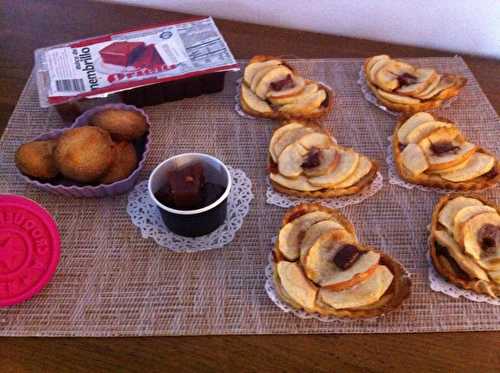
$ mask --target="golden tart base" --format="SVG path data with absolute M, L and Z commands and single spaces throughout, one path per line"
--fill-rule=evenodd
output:
M 488 200 L 474 193 L 451 193 L 440 198 L 434 208 L 432 215 L 432 220 L 430 228 L 430 234 L 428 240 L 428 248 L 431 260 L 433 266 L 440 275 L 449 282 L 458 287 L 466 290 L 470 290 L 476 293 L 487 295 L 494 298 L 500 297 L 500 284 L 478 279 L 472 279 L 461 269 L 451 255 L 439 248 L 436 244 L 436 240 L 435 233 L 440 224 L 438 220 L 440 211 L 450 200 L 460 196 L 474 198 L 484 203 L 485 205 L 493 207 L 500 213 L 500 209 Z

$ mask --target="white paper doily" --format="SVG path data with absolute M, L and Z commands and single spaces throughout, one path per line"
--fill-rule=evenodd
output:
M 242 108 L 240 102 L 240 94 L 241 90 L 242 78 L 239 78 L 236 82 L 235 107 L 234 105 L 235 110 L 240 116 L 244 118 L 256 120 L 257 119 L 261 119 L 246 113 Z M 333 91 L 331 87 L 323 82 L 318 82 L 321 84 L 326 87 L 332 91 Z
M 485 295 L 479 294 L 469 290 L 462 289 L 448 282 L 437 272 L 432 264 L 429 254 L 427 252 L 426 257 L 429 264 L 428 273 L 428 278 L 430 287 L 433 291 L 442 293 L 454 298 L 464 297 L 469 300 L 476 302 L 483 302 L 495 305 L 500 305 L 500 299 L 494 299 Z
M 386 112 L 391 115 L 395 116 L 399 116 L 401 113 L 393 111 L 388 108 L 379 101 L 368 86 L 366 80 L 364 72 L 364 66 L 362 65 L 359 72 L 359 76 L 357 82 L 360 87 L 363 94 L 366 100 L 380 109 Z M 457 98 L 456 96 L 449 99 L 445 100 L 439 108 L 442 109 L 449 107 L 451 103 L 453 103 Z M 437 108 L 428 111 L 436 110 Z
M 256 120 L 258 118 L 248 114 L 243 110 L 240 104 L 240 94 L 241 90 L 242 78 L 239 78 L 236 82 L 235 107 L 234 105 L 235 110 L 240 116 L 244 118 Z
M 251 181 L 242 170 L 233 168 L 228 166 L 232 179 L 232 186 L 231 191 L 228 197 L 226 222 L 211 233 L 204 236 L 192 238 L 174 234 L 165 227 L 159 211 L 157 207 L 148 195 L 148 191 L 147 180 L 137 184 L 133 190 L 129 193 L 128 200 L 127 211 L 131 218 L 134 225 L 141 229 L 142 238 L 151 238 L 155 240 L 157 244 L 175 252 L 194 252 L 220 248 L 224 246 L 233 240 L 236 233 L 242 226 L 244 218 L 249 213 L 249 205 L 254 196 L 252 192 L 252 185 Z
M 269 204 L 284 208 L 289 208 L 304 203 L 319 203 L 332 208 L 342 208 L 351 205 L 358 204 L 376 194 L 383 186 L 383 177 L 381 173 L 377 171 L 377 175 L 371 185 L 360 193 L 353 196 L 347 196 L 332 198 L 303 198 L 286 195 L 275 191 L 272 187 L 268 178 L 267 182 L 266 201 Z

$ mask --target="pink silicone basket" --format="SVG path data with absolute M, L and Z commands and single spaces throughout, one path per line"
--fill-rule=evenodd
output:
M 143 169 L 150 145 L 150 133 L 149 129 L 144 138 L 136 142 L 135 147 L 138 152 L 139 162 L 137 168 L 125 179 L 110 184 L 94 185 L 82 185 L 69 180 L 63 180 L 57 183 L 49 182 L 43 182 L 29 177 L 19 172 L 23 179 L 30 184 L 41 190 L 69 197 L 86 198 L 98 198 L 116 195 L 124 193 L 131 189 L 137 181 L 141 171 Z M 32 140 L 46 140 L 56 138 L 69 129 L 83 126 L 89 123 L 91 117 L 97 113 L 109 109 L 116 109 L 134 111 L 138 112 L 144 117 L 149 128 L 151 128 L 149 118 L 145 112 L 137 107 L 118 103 L 119 104 L 108 104 L 90 109 L 86 111 L 76 119 L 70 127 L 62 129 L 55 129 Z

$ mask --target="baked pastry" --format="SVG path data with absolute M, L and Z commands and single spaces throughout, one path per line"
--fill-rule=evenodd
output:
M 454 193 L 442 197 L 435 206 L 432 217 L 431 229 L 429 240 L 429 250 L 433 266 L 441 276 L 456 286 L 495 298 L 500 297 L 500 210 L 498 206 L 477 195 L 471 194 L 458 194 Z
M 65 132 L 58 138 L 56 147 L 54 151 L 54 157 L 57 167 L 64 176 L 70 179 L 85 183 L 92 182 L 96 180 L 104 174 L 110 167 L 113 161 L 113 143 L 108 132 L 98 127 L 86 126 L 73 128 Z
M 409 296 L 411 282 L 402 265 L 390 256 L 358 242 L 354 226 L 339 211 L 317 204 L 303 204 L 289 210 L 285 215 L 273 253 L 273 278 L 276 291 L 280 299 L 295 309 L 323 315 L 330 315 L 355 319 L 375 317 L 396 309 Z
M 56 140 L 47 140 L 45 141 L 34 141 L 21 145 L 17 150 L 15 156 L 15 163 L 19 170 L 24 174 L 34 178 L 45 179 L 50 179 L 56 177 L 59 172 L 56 166 L 53 154 L 56 144 Z
M 99 184 L 110 184 L 128 177 L 134 170 L 137 166 L 138 162 L 137 152 L 131 142 L 124 141 L 113 144 L 113 160 L 111 166 L 99 180 Z
M 299 197 L 327 198 L 351 195 L 356 194 L 369 187 L 377 175 L 378 165 L 367 157 L 358 153 L 352 149 L 337 145 L 335 140 L 324 128 L 314 123 L 295 120 L 284 124 L 273 132 L 269 147 L 269 175 L 272 186 L 277 192 Z
M 91 119 L 91 124 L 109 132 L 112 138 L 116 141 L 132 141 L 144 135 L 148 129 L 146 121 L 144 117 L 140 112 L 120 109 L 106 109 L 93 115 Z
M 365 60 L 364 67 L 365 78 L 368 86 L 382 104 L 394 111 L 408 113 L 412 113 L 434 109 L 440 107 L 445 100 L 458 95 L 461 89 L 467 82 L 465 77 L 447 73 L 440 74 L 433 69 L 427 68 L 419 68 L 400 60 L 394 59 L 387 55 L 378 55 Z
M 285 119 L 296 118 L 318 118 L 329 112 L 333 106 L 333 94 L 330 89 L 318 82 L 305 79 L 288 63 L 277 57 L 258 55 L 250 60 L 244 71 L 240 94 L 240 104 L 243 110 L 251 115 L 260 117 Z
M 461 132 L 452 121 L 442 118 L 436 118 L 425 112 L 420 112 L 410 116 L 403 116 L 399 121 L 395 129 L 392 139 L 392 145 L 395 162 L 399 175 L 410 183 L 455 190 L 478 190 L 493 186 L 500 180 L 500 164 L 493 154 L 483 148 L 467 141 Z

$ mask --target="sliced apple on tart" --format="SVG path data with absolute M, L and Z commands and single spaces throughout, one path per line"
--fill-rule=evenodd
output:
M 334 290 L 342 290 L 353 286 L 370 276 L 378 265 L 380 258 L 380 254 L 373 251 L 369 251 L 363 252 L 356 244 L 354 237 L 344 230 L 340 229 L 328 232 L 319 238 L 309 250 L 304 260 L 304 269 L 307 276 L 314 282 L 321 286 Z
M 392 146 L 396 167 L 400 176 L 407 181 L 416 184 L 447 189 L 462 190 L 479 190 L 496 185 L 500 179 L 500 166 L 498 161 L 491 153 L 467 140 L 455 123 L 445 119 L 437 119 L 428 113 L 421 112 L 408 116 L 402 116 L 396 126 L 392 140 Z
M 430 230 L 429 243 L 429 250 L 433 265 L 439 274 L 456 286 L 495 298 L 500 297 L 500 278 L 498 274 L 500 267 L 500 210 L 497 206 L 477 195 L 471 194 L 450 194 L 441 198 L 434 208 Z
M 241 86 L 240 99 L 240 103 L 243 109 L 248 113 L 254 115 L 258 115 L 273 116 L 274 114 L 272 107 L 266 101 L 261 99 L 254 94 L 246 85 L 242 84 Z
M 375 317 L 394 310 L 409 296 L 411 283 L 403 267 L 395 260 L 389 256 L 359 243 L 356 237 L 352 224 L 336 210 L 315 204 L 303 204 L 289 210 L 286 214 L 274 249 L 273 272 L 274 287 L 279 298 L 292 308 L 322 315 L 331 315 L 353 319 Z M 319 217 L 318 213 L 326 214 L 324 219 L 317 221 Z M 305 221 L 316 223 L 303 225 Z
M 257 73 L 282 64 L 282 61 L 278 59 L 270 59 L 265 61 L 259 62 L 255 61 L 255 62 L 248 65 L 244 71 L 243 80 L 249 87 L 252 83 L 253 79 Z
M 307 82 L 302 92 L 298 94 L 285 96 L 274 96 L 270 95 L 268 98 L 271 104 L 278 105 L 283 105 L 306 101 L 320 89 L 317 83 L 311 82 Z
M 437 73 L 435 69 L 429 68 L 419 68 L 400 60 L 394 59 L 386 55 L 378 55 L 365 60 L 364 69 L 364 75 L 367 84 L 380 102 L 391 110 L 406 113 L 413 113 L 438 108 L 445 100 L 458 95 L 461 89 L 466 83 L 466 79 L 460 76 L 446 73 L 442 74 Z
M 337 145 L 335 139 L 319 126 L 311 123 L 294 121 L 289 123 L 285 123 L 274 132 L 269 144 L 270 162 L 269 169 L 271 183 L 274 189 L 282 193 L 303 197 L 324 198 L 355 194 L 360 192 L 371 185 L 377 174 L 378 168 L 375 162 L 351 149 Z
M 317 82 L 305 79 L 292 67 L 288 63 L 277 57 L 258 55 L 251 59 L 244 70 L 241 86 L 240 103 L 243 110 L 249 114 L 267 118 L 292 119 L 296 118 L 307 119 L 318 118 L 328 113 L 333 108 L 333 93 L 331 89 Z

